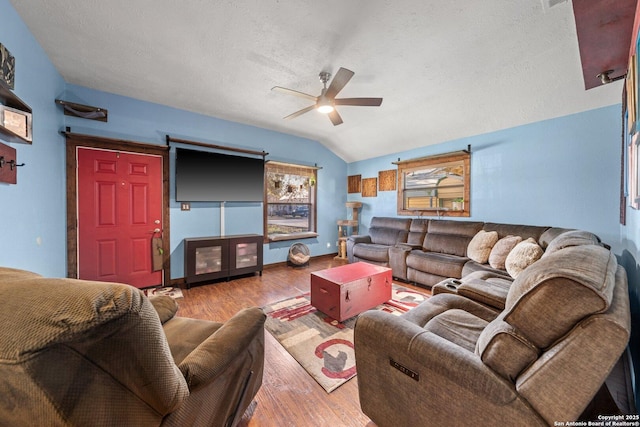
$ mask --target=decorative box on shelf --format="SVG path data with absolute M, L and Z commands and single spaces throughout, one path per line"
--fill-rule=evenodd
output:
M 0 80 L 0 140 L 13 143 L 23 143 L 32 144 L 32 112 L 31 108 L 13 93 L 6 83 Z

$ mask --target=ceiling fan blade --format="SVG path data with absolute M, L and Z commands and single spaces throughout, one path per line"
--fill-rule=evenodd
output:
M 283 118 L 286 119 L 292 119 L 310 111 L 314 109 L 315 109 L 315 104 L 295 112 Z
M 343 123 L 343 121 L 337 110 L 334 109 L 332 112 L 328 113 L 328 115 L 330 119 L 334 126 L 335 126 L 339 125 Z
M 317 97 L 312 95 L 301 92 L 295 90 L 282 87 L 278 86 L 276 86 L 271 89 L 273 91 L 277 91 L 283 93 L 292 95 L 309 99 L 313 101 L 317 101 Z
M 340 92 L 353 76 L 354 72 L 345 68 L 341 67 L 336 74 L 330 84 L 325 94 L 326 98 L 333 98 Z
M 384 98 L 343 98 L 341 99 L 335 99 L 334 101 L 335 105 L 341 105 L 362 106 L 380 106 Z

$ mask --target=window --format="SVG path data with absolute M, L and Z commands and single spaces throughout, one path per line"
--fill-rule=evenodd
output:
M 267 162 L 265 169 L 265 187 L 264 218 L 266 234 L 269 241 L 288 240 L 317 236 L 316 231 L 316 206 L 317 168 L 276 162 Z
M 399 215 L 417 215 L 460 216 L 466 217 L 470 216 L 470 194 L 469 190 L 470 172 L 470 154 L 467 150 L 454 153 L 396 162 L 398 166 L 398 178 L 397 209 Z

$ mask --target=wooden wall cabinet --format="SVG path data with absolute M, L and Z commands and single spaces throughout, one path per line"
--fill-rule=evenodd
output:
M 192 284 L 224 278 L 228 280 L 232 277 L 258 272 L 262 275 L 263 263 L 263 235 L 248 234 L 246 235 L 238 235 L 190 238 L 184 239 L 185 280 L 188 289 Z

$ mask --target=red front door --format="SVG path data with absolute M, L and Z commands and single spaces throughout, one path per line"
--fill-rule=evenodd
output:
M 78 239 L 78 277 L 83 279 L 126 283 L 141 288 L 162 284 L 162 271 L 153 271 L 152 252 L 159 250 L 152 247 L 152 237 L 161 237 L 162 223 L 162 160 L 160 156 L 77 147 Z

